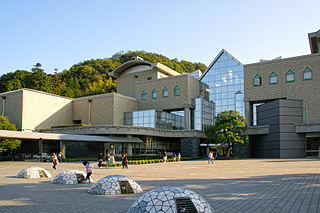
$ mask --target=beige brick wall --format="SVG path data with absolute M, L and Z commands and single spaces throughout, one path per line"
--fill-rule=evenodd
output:
M 188 75 L 182 75 L 178 76 L 171 77 L 155 80 L 142 82 L 137 84 L 137 99 L 139 102 L 139 110 L 156 109 L 160 110 L 163 109 L 180 109 L 190 106 L 192 103 L 192 98 L 200 97 L 199 86 L 199 81 L 196 79 Z M 174 89 L 178 85 L 180 88 L 180 96 L 174 96 Z M 147 100 L 141 100 L 141 94 L 144 89 L 147 93 Z M 152 99 L 152 93 L 153 89 L 156 89 L 158 93 L 157 99 Z M 166 87 L 168 90 L 168 97 L 163 97 L 163 89 Z
M 73 120 L 81 120 L 81 124 L 89 124 L 89 104 L 88 99 L 92 100 L 91 103 L 91 125 L 123 125 L 123 113 L 129 111 L 134 111 L 138 109 L 138 105 L 136 100 L 132 98 L 125 97 L 125 96 L 114 93 L 105 94 L 85 97 L 79 98 L 74 100 L 73 105 Z
M 8 117 L 10 122 L 15 124 L 18 129 L 21 129 L 22 123 L 22 98 L 23 90 L 18 90 L 14 91 L 3 93 L 0 94 L 0 115 L 2 115 L 4 113 L 4 116 Z M 6 97 L 5 101 L 3 98 L 2 98 L 1 97 Z M 3 105 L 4 107 L 4 112 L 3 110 Z M 4 101 L 4 105 L 3 103 Z
M 320 89 L 320 54 L 314 54 L 312 55 L 308 55 L 274 61 L 265 62 L 246 65 L 244 67 L 244 71 L 245 101 L 258 102 L 266 100 L 282 98 L 303 100 L 304 108 L 303 106 L 304 122 L 306 122 L 306 105 L 308 109 L 309 122 L 320 122 L 320 97 L 319 93 Z M 307 66 L 312 70 L 313 79 L 309 80 L 303 80 L 303 72 Z M 286 83 L 286 73 L 290 68 L 295 74 L 295 81 Z M 269 84 L 269 75 L 274 71 L 278 76 L 278 84 Z M 253 79 L 257 73 L 262 77 L 262 86 L 253 86 Z
M 57 96 L 45 93 L 28 90 L 23 90 L 23 92 L 22 129 L 31 129 L 29 130 L 51 128 L 52 126 L 63 125 L 68 125 L 72 124 L 72 99 Z
M 157 77 L 158 70 L 157 68 L 153 68 L 153 69 L 145 71 L 137 72 L 128 74 L 127 71 L 122 74 L 121 75 L 118 79 L 117 77 L 117 92 L 120 94 L 135 98 L 136 98 L 136 83 L 144 81 L 146 81 L 148 77 L 152 77 L 153 80 L 158 78 Z M 138 76 L 138 78 L 134 77 L 137 76 Z
M 117 94 L 114 97 L 114 120 L 113 125 L 117 126 L 121 126 L 123 125 L 124 117 L 123 118 L 124 112 L 138 111 L 138 101 L 132 98 L 125 97 L 121 95 Z

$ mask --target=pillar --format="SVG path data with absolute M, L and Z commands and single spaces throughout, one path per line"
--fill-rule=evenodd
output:
M 40 162 L 43 162 L 42 154 L 43 152 L 43 143 L 42 138 L 40 138 L 39 143 L 39 148 L 40 158 Z
M 104 143 L 103 155 L 105 159 L 106 158 L 107 150 L 109 151 L 108 148 L 109 148 L 109 144 L 108 143 Z
M 250 102 L 249 101 L 245 101 L 245 112 L 246 122 L 248 126 L 252 126 L 253 124 L 252 106 L 250 106 Z
M 66 158 L 66 145 L 65 141 L 60 141 L 60 152 L 62 153 L 62 157 L 65 158 Z
M 132 145 L 133 144 L 129 143 L 127 145 L 127 152 L 128 156 L 131 156 L 132 154 Z
M 185 128 L 186 130 L 190 130 L 191 128 L 191 117 L 190 108 L 184 108 L 184 114 Z

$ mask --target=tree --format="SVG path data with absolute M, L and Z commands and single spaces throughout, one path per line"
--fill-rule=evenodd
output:
M 243 143 L 247 141 L 247 136 L 243 136 L 243 132 L 247 130 L 247 127 L 245 117 L 240 115 L 237 111 L 230 110 L 232 111 L 225 111 L 218 114 L 215 118 L 215 126 L 209 126 L 205 131 L 206 136 L 208 141 L 218 144 L 222 144 L 223 148 L 223 152 L 226 157 L 229 157 L 232 149 L 233 144 L 238 143 Z
M 0 154 L 7 151 L 13 151 L 20 147 L 21 142 L 20 140 L 12 139 L 0 139 Z M 17 130 L 14 124 L 10 123 L 10 122 L 7 117 L 3 116 L 0 116 L 0 130 L 6 130 L 17 131 Z

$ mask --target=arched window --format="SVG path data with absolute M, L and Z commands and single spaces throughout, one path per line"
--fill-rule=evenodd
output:
M 312 79 L 312 71 L 308 66 L 303 72 L 303 80 L 308 80 Z
M 262 80 L 260 75 L 258 74 L 254 77 L 253 82 L 254 86 L 260 86 L 262 84 Z
M 278 82 L 278 78 L 277 74 L 273 72 L 273 73 L 270 74 L 269 79 L 269 83 L 272 84 L 277 84 Z
M 165 88 L 163 90 L 163 97 L 168 97 L 168 90 L 169 89 Z
M 174 89 L 174 95 L 176 96 L 180 96 L 180 87 L 176 86 Z
M 141 94 L 141 100 L 146 100 L 147 98 L 147 93 L 144 89 Z
M 286 74 L 286 82 L 291 82 L 295 81 L 295 76 L 293 71 L 291 70 L 289 70 Z
M 152 99 L 157 99 L 157 93 L 156 89 L 153 89 L 152 94 Z

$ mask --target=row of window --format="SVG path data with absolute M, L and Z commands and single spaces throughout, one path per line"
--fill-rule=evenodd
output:
M 174 89 L 174 96 L 180 96 L 180 87 L 178 86 L 177 85 Z M 168 97 L 169 93 L 167 88 L 165 87 L 162 91 L 162 97 Z M 158 93 L 156 89 L 153 89 L 152 92 L 152 99 L 157 99 L 158 95 Z M 141 100 L 147 100 L 147 93 L 144 89 L 141 94 Z
M 303 72 L 303 80 L 308 80 L 312 79 L 312 71 L 308 66 Z M 286 82 L 291 82 L 295 81 L 295 73 L 290 69 L 286 74 Z M 269 84 L 277 84 L 278 82 L 278 76 L 276 73 L 272 72 L 269 77 Z M 254 77 L 253 82 L 254 86 L 258 86 L 262 85 L 262 79 L 260 75 L 258 74 Z

